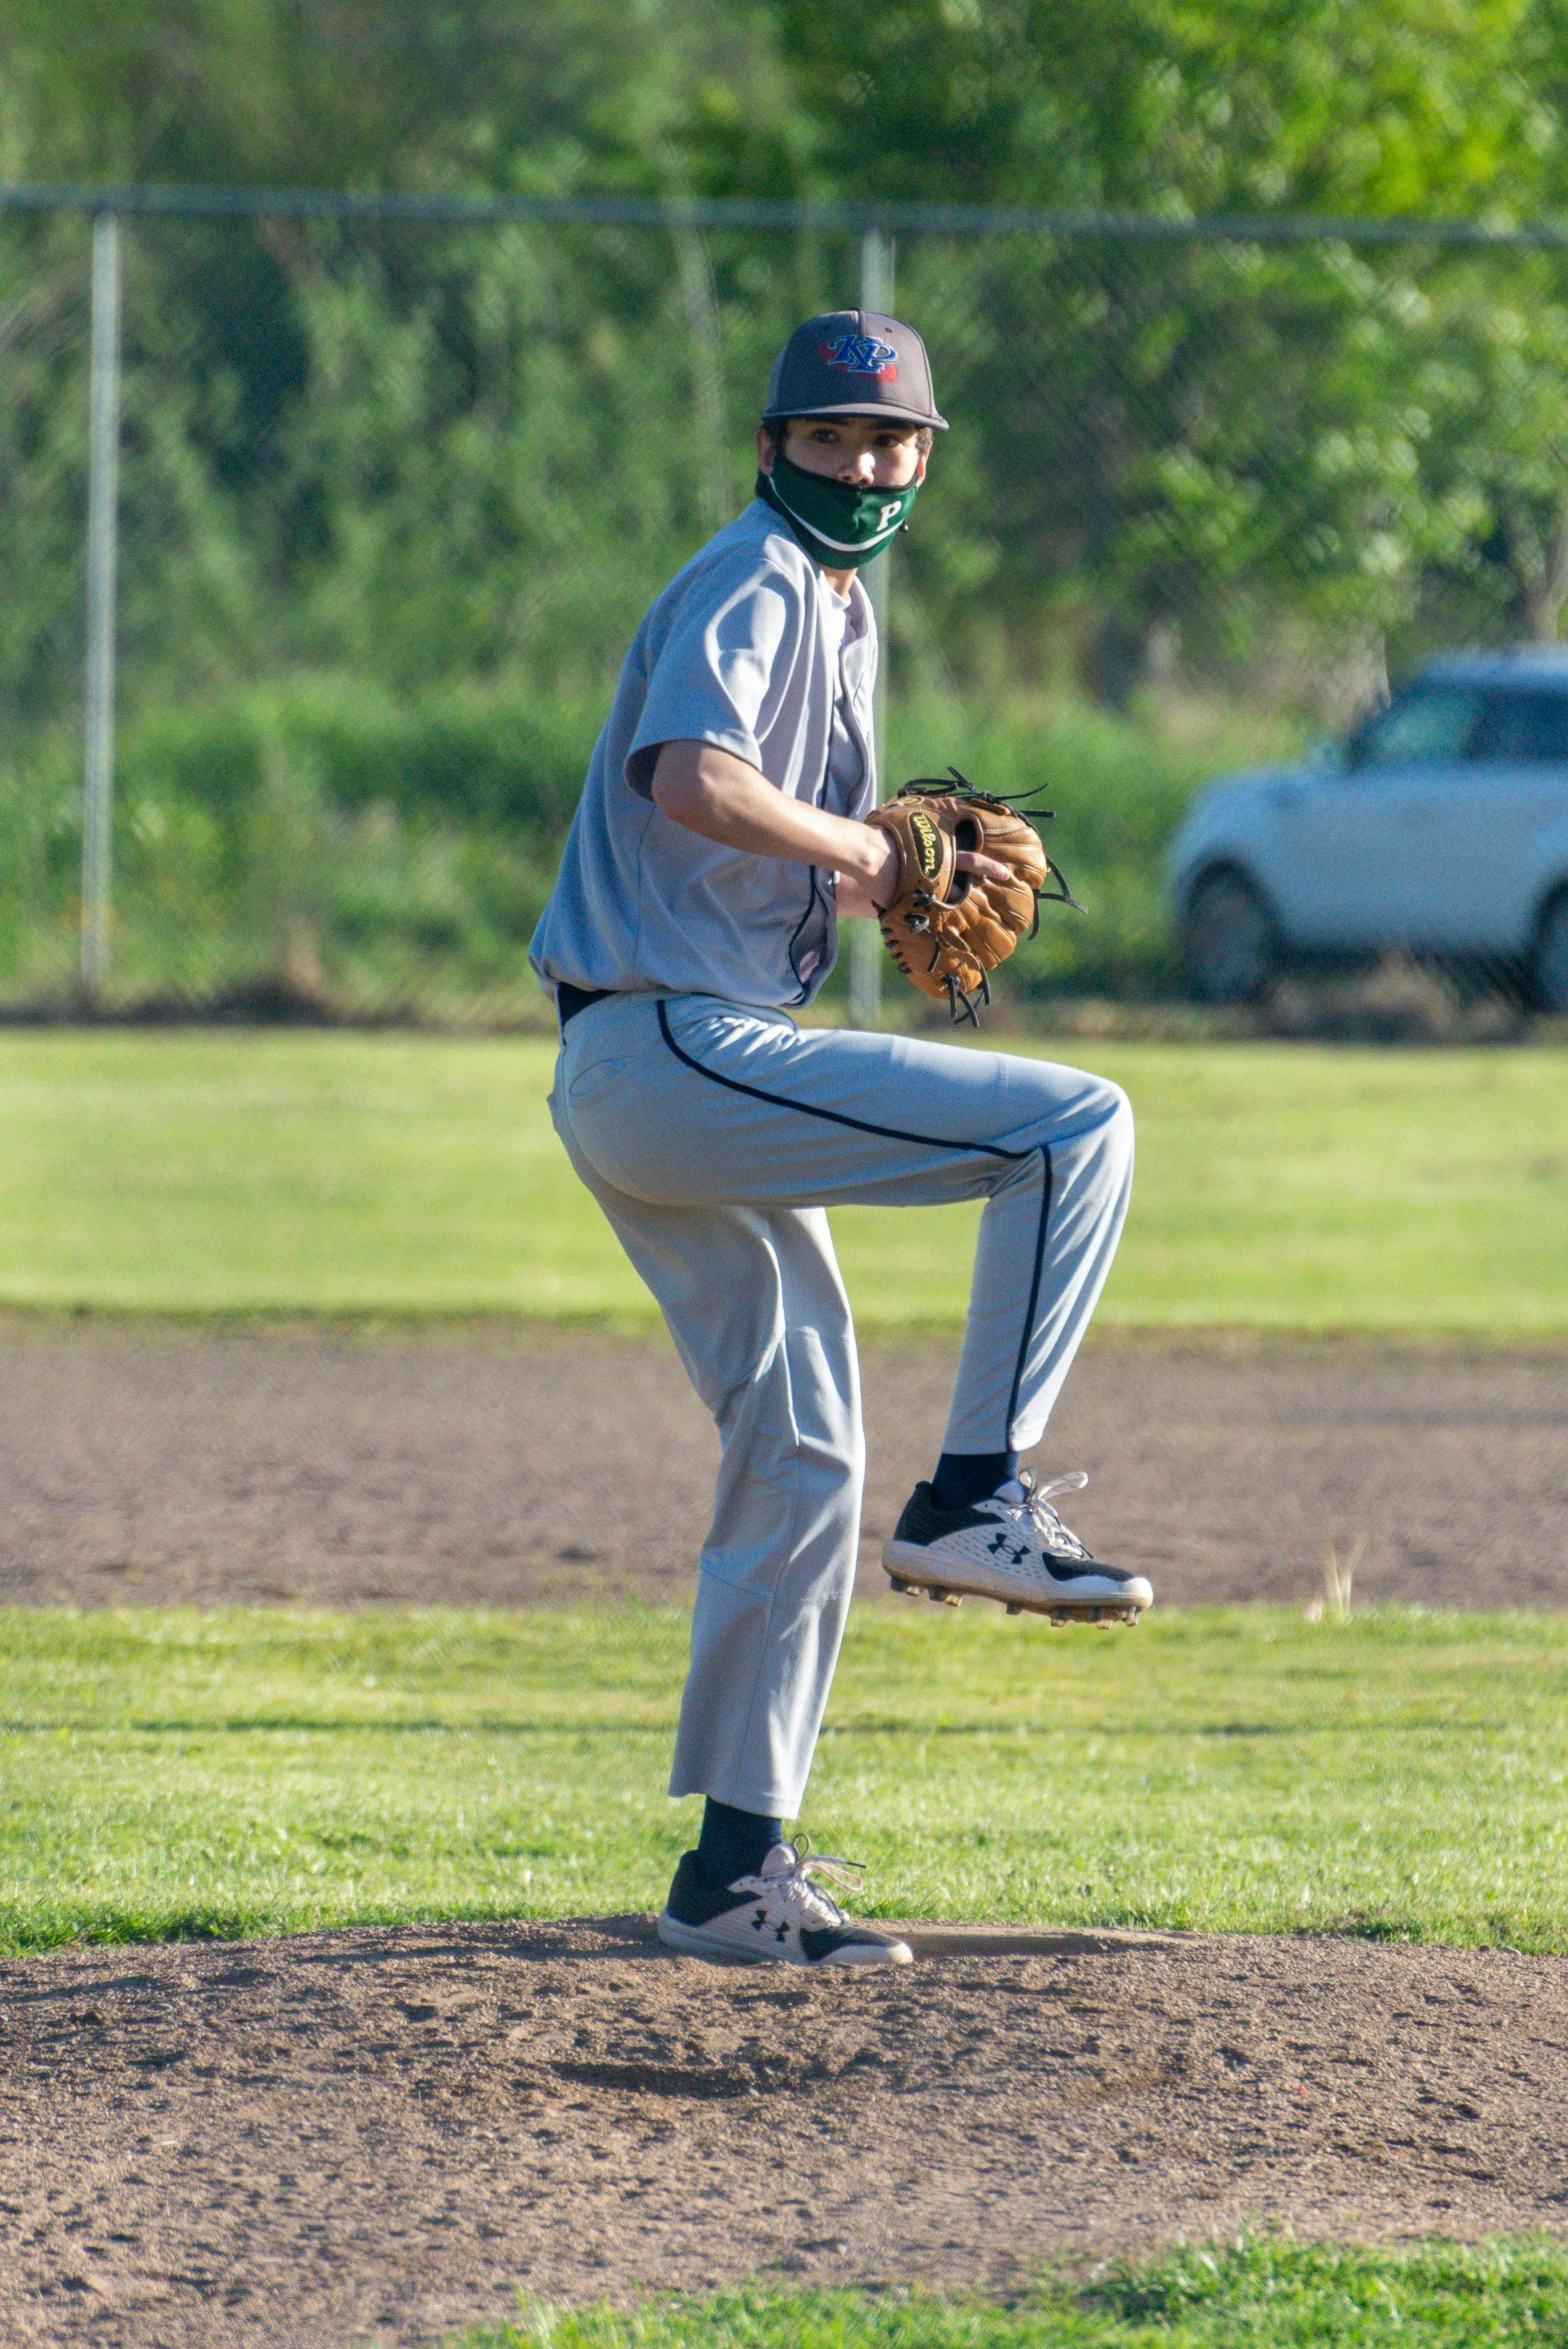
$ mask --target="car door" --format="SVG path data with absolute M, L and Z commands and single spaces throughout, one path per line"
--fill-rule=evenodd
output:
M 1301 771 L 1271 787 L 1275 833 L 1284 867 L 1273 890 L 1292 942 L 1316 950 L 1371 951 L 1424 942 L 1442 893 L 1445 854 L 1433 836 L 1436 813 L 1465 763 L 1482 706 L 1479 688 L 1437 682 L 1412 685 L 1358 731 L 1339 765 Z
M 1534 686 L 1494 688 L 1485 694 L 1469 758 L 1452 776 L 1433 809 L 1431 845 L 1443 869 L 1442 897 L 1427 944 L 1459 951 L 1513 953 L 1526 946 L 1535 914 L 1539 876 L 1535 844 L 1548 826 L 1568 814 L 1568 692 Z

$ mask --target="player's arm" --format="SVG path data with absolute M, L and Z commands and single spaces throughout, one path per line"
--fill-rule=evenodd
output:
M 736 850 L 818 866 L 838 873 L 837 908 L 841 915 L 872 915 L 890 896 L 900 868 L 897 851 L 884 831 L 795 800 L 776 788 L 756 768 L 712 744 L 679 739 L 661 745 L 652 778 L 652 796 L 663 815 L 704 837 Z M 964 852 L 958 866 L 1004 880 L 1008 871 L 989 858 Z

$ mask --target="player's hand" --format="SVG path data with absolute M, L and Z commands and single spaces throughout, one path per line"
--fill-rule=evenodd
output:
M 896 887 L 899 870 L 899 855 L 895 844 L 880 829 L 856 823 L 856 847 L 867 852 L 856 868 L 840 867 L 836 876 L 836 909 L 840 917 L 874 918 Z
M 956 856 L 956 866 L 959 871 L 970 872 L 991 881 L 1004 882 L 1011 878 L 1010 868 L 998 860 L 979 852 L 959 851 Z
M 875 875 L 840 870 L 836 895 L 838 913 L 844 917 L 875 917 L 895 893 L 900 862 L 896 848 L 889 840 L 888 853 L 881 859 Z M 980 852 L 960 851 L 956 858 L 956 868 L 996 882 L 1009 879 L 1009 867 Z M 880 842 L 885 836 L 871 827 L 865 827 Z

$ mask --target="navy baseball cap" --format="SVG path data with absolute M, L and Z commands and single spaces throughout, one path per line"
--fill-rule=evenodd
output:
M 775 362 L 769 384 L 763 421 L 815 416 L 858 415 L 946 430 L 947 422 L 936 410 L 927 355 L 922 339 L 914 329 L 894 318 L 859 310 L 846 310 L 817 316 L 796 329 Z

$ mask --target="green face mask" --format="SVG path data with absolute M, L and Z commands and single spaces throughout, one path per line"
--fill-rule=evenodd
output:
M 785 516 L 808 553 L 827 569 L 856 569 L 881 552 L 904 525 L 920 487 L 918 480 L 901 489 L 856 487 L 806 471 L 778 453 L 771 477 L 758 473 L 757 496 Z

